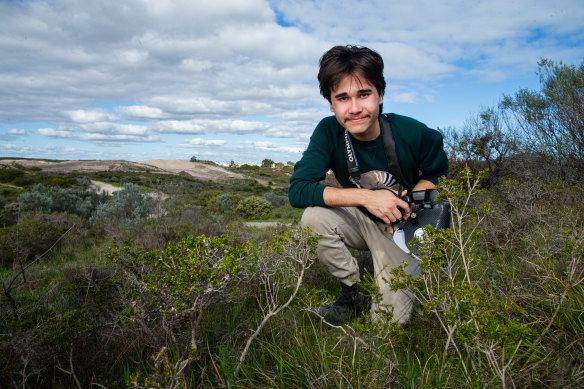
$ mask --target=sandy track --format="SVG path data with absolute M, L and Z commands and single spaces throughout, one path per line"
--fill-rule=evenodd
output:
M 113 194 L 113 193 L 122 189 L 121 187 L 118 187 L 111 184 L 99 181 L 91 181 L 93 189 L 94 188 L 95 188 L 97 193 L 106 193 L 109 195 Z

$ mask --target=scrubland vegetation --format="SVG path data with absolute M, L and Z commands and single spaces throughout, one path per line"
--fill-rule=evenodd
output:
M 441 183 L 442 197 L 452 205 L 452 223 L 449 231 L 433 231 L 420 252 L 422 272 L 415 280 L 396 269 L 390 282 L 397 288 L 406 287 L 415 292 L 418 300 L 411 322 L 403 329 L 386 317 L 372 324 L 366 316 L 338 328 L 311 320 L 306 310 L 334 300 L 339 286 L 315 261 L 316 238 L 297 227 L 301 212 L 288 206 L 286 192 L 292 166 L 264 161 L 261 166 L 230 167 L 254 179 L 212 183 L 179 176 L 114 172 L 54 175 L 16 165 L 0 168 L 0 261 L 3 292 L 0 308 L 0 380 L 2 387 L 198 388 L 217 387 L 415 388 L 502 387 L 580 387 L 584 386 L 584 68 L 544 61 L 540 63 L 541 89 L 502 97 L 501 105 L 484 109 L 461 129 L 442 129 L 451 165 L 449 177 Z M 105 181 L 124 188 L 110 197 L 91 190 L 91 180 Z M 244 222 L 253 219 L 281 222 L 278 228 L 249 228 Z M 369 253 L 355 252 L 367 275 Z M 375 299 L 375 289 L 367 276 L 364 285 Z

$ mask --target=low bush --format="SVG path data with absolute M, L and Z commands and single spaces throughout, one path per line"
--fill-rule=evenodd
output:
M 20 219 L 17 224 L 0 228 L 0 248 L 0 266 L 5 267 L 12 267 L 18 259 L 23 263 L 27 263 L 44 253 L 53 246 L 66 231 L 74 225 L 80 227 L 68 237 L 74 240 L 75 235 L 83 225 L 83 221 L 79 217 L 62 213 L 56 213 L 48 215 L 26 213 L 21 215 Z
M 267 200 L 258 196 L 250 196 L 240 201 L 236 209 L 237 213 L 241 215 L 244 219 L 258 219 L 268 215 L 271 211 L 272 207 L 271 203 Z
M 123 371 L 120 361 L 116 361 L 116 357 L 121 351 L 122 340 L 115 332 L 116 314 L 119 310 L 120 295 L 113 281 L 113 273 L 91 265 L 87 266 L 68 265 L 59 273 L 61 278 L 41 286 L 38 282 L 28 285 L 29 291 L 37 290 L 38 298 L 25 305 L 27 293 L 20 294 L 18 300 L 18 317 L 2 309 L 0 317 L 0 329 L 11 334 L 9 338 L 4 337 L 0 344 L 0 374 L 3 378 L 2 387 L 8 387 L 9 383 L 23 387 L 90 387 L 91 382 L 97 381 L 108 382 L 119 382 L 119 378 L 111 379 L 111 374 L 121 376 Z
M 271 203 L 273 207 L 279 207 L 288 206 L 289 204 L 288 196 L 286 195 L 278 195 L 271 191 L 262 195 L 263 198 L 267 200 Z
M 56 186 L 45 187 L 40 184 L 36 184 L 31 191 L 19 195 L 18 200 L 21 211 L 32 211 L 45 213 L 60 212 L 65 212 L 83 217 L 88 219 L 93 216 L 97 208 L 107 200 L 107 194 L 99 194 L 94 190 L 88 190 L 84 187 L 80 188 L 67 189 Z
M 119 227 L 125 228 L 138 225 L 143 222 L 150 213 L 154 211 L 157 202 L 152 197 L 143 195 L 135 184 L 129 183 L 125 183 L 121 191 L 116 191 L 108 201 L 103 203 L 99 204 L 90 221 L 106 226 L 110 230 Z

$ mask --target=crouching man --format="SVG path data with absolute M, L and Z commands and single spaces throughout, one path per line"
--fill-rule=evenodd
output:
M 391 269 L 408 260 L 407 272 L 416 276 L 419 272 L 417 260 L 398 248 L 392 239 L 394 222 L 410 217 L 410 207 L 394 189 L 400 186 L 406 189 L 401 195 L 407 194 L 407 190 L 414 191 L 435 188 L 439 178 L 447 174 L 448 163 L 440 133 L 411 118 L 394 114 L 381 114 L 382 105 L 386 83 L 383 74 L 383 61 L 378 53 L 365 47 L 349 46 L 336 46 L 325 53 L 320 60 L 318 79 L 322 96 L 327 99 L 334 115 L 321 120 L 312 134 L 309 144 L 300 161 L 296 163 L 290 182 L 289 199 L 292 206 L 305 208 L 301 224 L 321 236 L 317 250 L 320 263 L 341 283 L 341 294 L 333 304 L 318 308 L 316 312 L 335 325 L 363 313 L 367 305 L 363 290 L 359 284 L 361 277 L 357 261 L 351 254 L 347 247 L 371 251 L 376 282 L 382 297 L 378 304 L 371 304 L 372 320 L 376 320 L 376 312 L 383 310 L 393 311 L 393 319 L 403 324 L 409 319 L 413 306 L 412 295 L 406 290 L 391 291 L 388 282 Z M 320 183 L 331 169 L 342 189 Z

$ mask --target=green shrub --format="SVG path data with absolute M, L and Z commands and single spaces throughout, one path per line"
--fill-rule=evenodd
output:
M 0 167 L 0 182 L 8 183 L 12 182 L 16 179 L 24 176 L 25 172 L 21 169 L 18 169 L 6 166 L 5 167 L 4 165 Z
M 232 199 L 230 194 L 226 193 L 217 198 L 215 201 L 215 204 L 219 210 L 225 211 L 230 210 L 232 209 L 233 203 Z
M 244 268 L 243 261 L 253 261 L 254 249 L 250 243 L 238 244 L 236 240 L 226 235 L 210 238 L 202 235 L 197 237 L 189 236 L 176 243 L 171 243 L 162 251 L 150 251 L 140 248 L 109 249 L 106 255 L 107 259 L 117 264 L 121 271 L 121 289 L 128 308 L 121 314 L 122 318 L 140 318 L 141 323 L 156 322 L 164 318 L 168 337 L 174 337 L 174 328 L 181 323 L 191 323 L 191 351 L 196 349 L 200 321 L 204 313 L 214 304 L 227 302 L 237 296 L 237 286 L 242 280 L 237 276 Z
M 256 196 L 250 196 L 240 201 L 236 209 L 237 213 L 246 219 L 254 219 L 261 218 L 269 214 L 272 208 L 272 206 L 269 201 L 263 198 Z
M 37 256 L 42 254 L 54 245 L 65 231 L 74 224 L 81 224 L 79 218 L 71 215 L 54 213 L 50 215 L 36 214 L 22 214 L 18 224 L 0 228 L 0 258 L 0 266 L 4 267 L 8 267 L 12 266 L 17 258 L 21 260 L 25 263 L 31 261 Z
M 119 354 L 120 337 L 114 341 L 113 330 L 118 327 L 116 323 L 116 314 L 119 310 L 119 293 L 112 279 L 114 274 L 107 270 L 98 269 L 91 265 L 87 266 L 68 265 L 58 272 L 61 278 L 57 280 L 52 279 L 47 288 L 41 288 L 38 281 L 30 287 L 31 291 L 38 290 L 38 300 L 25 301 L 21 298 L 16 299 L 19 305 L 18 318 L 13 320 L 12 315 L 0 315 L 0 326 L 7 334 L 0 341 L 0 374 L 3 380 L 2 388 L 10 382 L 16 387 L 34 387 L 38 388 L 61 387 L 92 387 L 91 383 L 96 381 L 116 387 L 115 383 L 120 381 L 121 371 L 120 362 L 115 361 L 111 356 Z M 73 365 L 75 374 L 71 375 L 64 367 Z
M 126 226 L 138 225 L 155 209 L 155 200 L 148 196 L 144 196 L 139 190 L 137 186 L 131 183 L 125 183 L 121 191 L 116 191 L 108 201 L 99 205 L 96 210 L 94 215 L 91 219 L 92 222 L 101 223 L 107 223 L 111 226 L 112 222 Z
M 65 212 L 78 215 L 86 218 L 90 218 L 100 204 L 105 202 L 107 198 L 107 194 L 99 194 L 94 190 L 89 191 L 82 188 L 65 189 L 58 186 L 53 186 L 46 188 L 42 184 L 38 184 L 33 187 L 31 191 L 21 194 L 18 198 L 21 211 L 32 211 L 45 213 L 60 212 Z
M 275 207 L 280 207 L 289 205 L 288 195 L 278 195 L 271 191 L 262 195 L 263 198 L 267 200 Z

